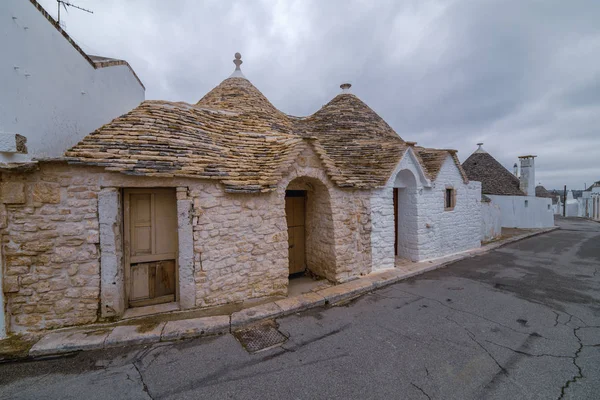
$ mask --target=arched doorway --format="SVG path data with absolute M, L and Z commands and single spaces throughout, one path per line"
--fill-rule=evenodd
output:
M 418 219 L 417 196 L 417 179 L 414 173 L 407 169 L 402 169 L 396 176 L 394 183 L 394 215 L 395 237 L 395 254 L 397 257 L 413 261 L 418 261 Z
M 288 255 L 290 276 L 295 276 L 303 274 L 309 271 L 313 274 L 334 281 L 336 268 L 334 230 L 331 201 L 327 187 L 317 179 L 306 177 L 299 177 L 290 182 L 285 193 L 285 208 L 288 231 Z

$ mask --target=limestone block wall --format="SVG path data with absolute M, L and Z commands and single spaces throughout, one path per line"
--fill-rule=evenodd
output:
M 120 318 L 126 307 L 122 251 L 121 192 L 123 188 L 150 187 L 176 187 L 179 249 L 179 301 L 182 308 L 211 306 L 265 296 L 286 294 L 288 283 L 288 242 L 285 212 L 285 190 L 302 184 L 309 192 L 307 254 L 309 266 L 332 281 L 342 282 L 371 272 L 371 208 L 370 191 L 341 190 L 330 181 L 310 144 L 306 144 L 297 161 L 288 171 L 274 192 L 258 194 L 227 194 L 219 183 L 196 179 L 129 176 L 99 168 L 44 162 L 29 172 L 2 172 L 0 184 L 0 235 L 2 246 L 2 273 L 8 331 L 16 332 L 57 328 L 90 323 L 109 318 Z
M 306 202 L 305 241 L 306 262 L 309 270 L 317 275 L 331 280 L 335 279 L 336 268 L 335 245 L 335 235 L 333 223 L 333 216 L 329 191 L 325 185 L 315 178 L 300 177 L 295 179 L 288 184 L 287 190 L 305 190 L 307 194 Z
M 79 176 L 67 170 L 52 168 L 52 164 L 47 164 L 35 173 L 2 173 L 0 187 L 0 202 L 4 211 L 0 225 L 0 235 L 2 239 L 4 293 L 6 303 L 8 331 L 19 332 L 31 329 L 47 329 L 94 322 L 97 318 L 100 287 L 99 280 L 99 227 L 97 213 L 97 195 L 100 188 L 97 181 L 88 176 Z
M 217 184 L 201 184 L 190 187 L 190 194 L 193 200 L 194 262 L 195 267 L 196 299 L 196 306 L 209 306 L 270 295 L 285 295 L 287 291 L 288 275 L 288 258 L 287 229 L 284 204 L 275 193 L 255 195 L 243 194 L 228 194 Z
M 318 248 L 306 251 L 313 262 L 315 254 L 319 254 L 319 262 L 322 266 L 326 278 L 335 282 L 343 282 L 358 276 L 368 274 L 371 270 L 371 209 L 370 192 L 361 190 L 347 190 L 341 189 L 334 185 L 324 171 L 321 161 L 310 144 L 305 144 L 296 161 L 290 168 L 285 177 L 279 184 L 277 189 L 278 203 L 284 205 L 285 190 L 297 188 L 296 182 L 307 182 L 315 188 L 314 193 L 321 198 L 310 213 L 319 213 L 323 216 L 325 221 L 318 221 L 321 226 L 328 229 L 330 218 L 333 229 L 333 235 L 328 235 L 315 229 L 310 233 L 312 237 L 310 243 L 316 243 Z M 331 218 L 326 209 L 319 211 L 318 207 L 326 206 L 325 197 L 325 188 L 328 193 L 331 210 Z M 287 229 L 284 237 L 287 245 Z M 312 220 L 318 220 L 316 215 Z M 332 249 L 332 239 L 334 245 Z

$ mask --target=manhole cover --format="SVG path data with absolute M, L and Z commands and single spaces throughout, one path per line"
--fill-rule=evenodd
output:
M 253 353 L 269 349 L 284 343 L 287 339 L 287 337 L 277 330 L 275 324 L 261 324 L 238 330 L 233 333 L 236 338 L 249 353 Z

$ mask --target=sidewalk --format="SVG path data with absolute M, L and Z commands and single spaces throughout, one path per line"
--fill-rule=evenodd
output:
M 35 337 L 24 339 L 13 337 L 0 341 L 0 362 L 25 358 L 35 358 L 70 353 L 78 351 L 133 345 L 148 344 L 214 335 L 226 334 L 261 320 L 272 319 L 295 313 L 312 308 L 344 302 L 374 290 L 423 273 L 443 267 L 461 260 L 479 255 L 510 243 L 558 229 L 558 226 L 546 229 L 532 230 L 486 244 L 477 249 L 434 260 L 415 263 L 399 263 L 396 268 L 374 272 L 361 278 L 342 284 L 314 290 L 297 296 L 279 299 L 246 308 L 240 307 L 222 307 L 223 314 L 206 316 L 174 320 L 168 317 L 174 314 L 160 314 L 124 325 L 120 323 L 105 324 L 61 329 Z M 197 315 L 197 311 L 184 315 Z

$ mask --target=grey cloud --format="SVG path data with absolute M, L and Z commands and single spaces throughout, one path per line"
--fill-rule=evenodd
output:
M 600 178 L 597 156 L 600 148 L 600 74 L 597 67 L 600 61 L 600 1 L 447 0 L 441 1 L 292 0 L 172 1 L 110 0 L 99 2 L 80 0 L 81 5 L 95 10 L 93 16 L 72 11 L 65 16 L 68 31 L 89 52 L 128 60 L 147 86 L 147 97 L 195 102 L 233 71 L 232 53 L 242 52 L 244 74 L 282 111 L 296 115 L 312 114 L 339 92 L 339 83 L 351 81 L 355 93 L 375 110 L 405 139 L 427 146 L 458 149 L 460 158 L 465 160 L 479 142 L 509 170 L 519 154 L 537 153 L 537 177 L 547 188 L 569 187 L 580 188 Z M 52 14 L 57 10 L 54 0 L 44 0 L 40 3 Z

